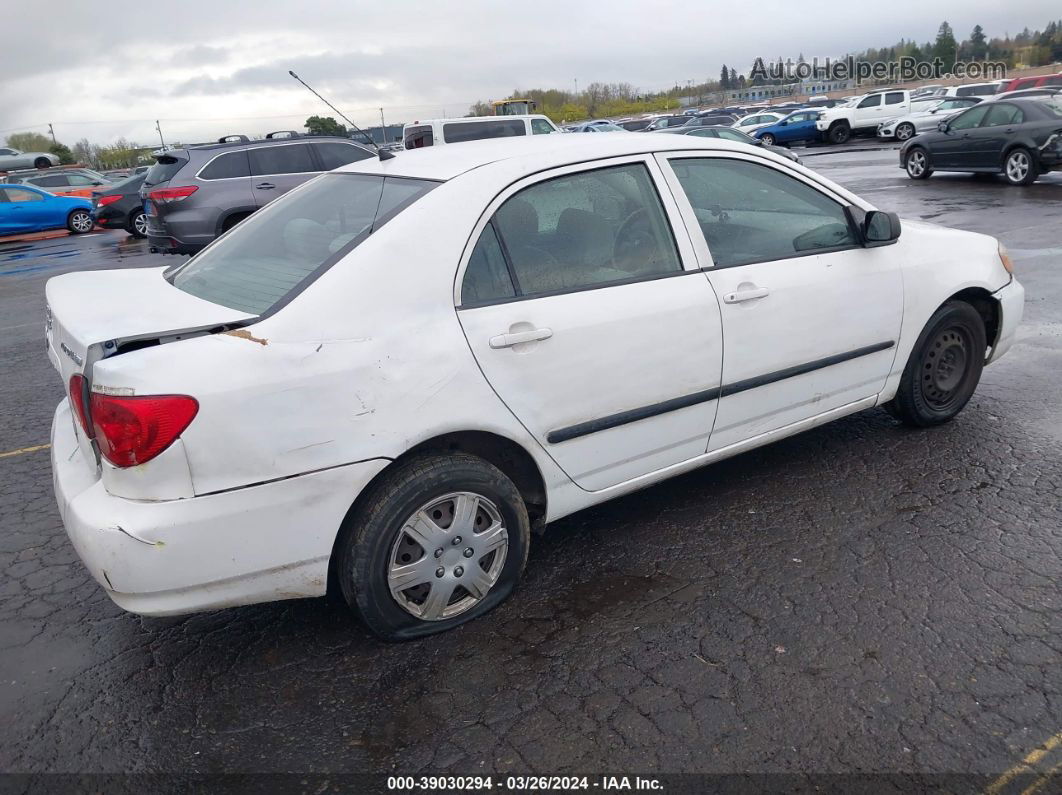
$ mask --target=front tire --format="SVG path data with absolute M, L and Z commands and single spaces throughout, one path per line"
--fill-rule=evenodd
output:
M 920 147 L 915 146 L 907 154 L 904 163 L 906 172 L 911 179 L 920 180 L 929 178 L 933 172 L 930 161 L 928 152 Z
M 886 406 L 891 414 L 905 424 L 914 427 L 929 427 L 950 421 L 961 411 L 975 391 L 983 369 L 987 344 L 984 324 L 979 314 L 971 305 L 961 301 L 948 301 L 933 314 L 917 341 L 903 373 L 897 394 Z
M 762 135 L 760 139 L 764 146 L 771 146 L 775 145 L 776 138 L 771 133 L 767 133 Z
M 895 133 L 896 138 L 901 141 L 906 141 L 915 135 L 915 130 L 914 125 L 906 122 L 904 122 L 897 126 Z
M 485 614 L 511 594 L 524 569 L 530 542 L 530 523 L 524 501 L 512 481 L 499 469 L 477 456 L 459 454 L 415 456 L 384 475 L 362 502 L 344 521 L 337 544 L 336 577 L 345 600 L 373 633 L 387 640 L 406 640 L 445 631 Z
M 1003 165 L 1003 174 L 1008 183 L 1015 185 L 1030 185 L 1039 177 L 1039 171 L 1031 153 L 1023 147 L 1018 147 L 1008 152 Z
M 43 157 L 38 157 L 34 162 L 34 167 L 38 169 L 45 169 L 51 167 L 51 162 L 47 158 Z
M 829 128 L 828 135 L 828 140 L 834 144 L 844 144 L 851 138 L 851 128 L 846 122 L 838 122 Z
M 91 231 L 94 225 L 91 215 L 85 210 L 75 210 L 69 214 L 66 225 L 69 231 L 74 234 L 84 234 Z

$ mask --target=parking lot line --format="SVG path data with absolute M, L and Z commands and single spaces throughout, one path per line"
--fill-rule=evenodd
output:
M 1058 732 L 1028 753 L 1021 761 L 1007 770 L 985 790 L 985 795 L 998 795 L 1017 776 L 1039 762 L 1051 751 L 1062 744 L 1062 732 Z M 1057 771 L 1057 767 L 1038 779 L 1022 794 L 1036 792 L 1050 776 Z
M 51 443 L 39 445 L 26 447 L 10 451 L 0 453 L 0 459 L 39 451 L 51 448 Z

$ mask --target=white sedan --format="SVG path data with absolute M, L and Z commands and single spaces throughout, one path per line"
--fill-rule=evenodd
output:
M 514 591 L 535 529 L 578 510 L 856 412 L 883 405 L 907 425 L 931 426 L 954 418 L 972 395 L 984 365 L 1005 354 L 1022 314 L 1023 290 L 1002 247 L 992 237 L 898 219 L 806 168 L 757 148 L 718 139 L 626 134 L 601 137 L 541 136 L 438 147 L 358 162 L 310 181 L 259 211 L 188 261 L 170 268 L 75 272 L 48 281 L 47 347 L 69 393 L 54 413 L 51 454 L 57 500 L 68 534 L 90 572 L 118 606 L 159 616 L 338 591 L 376 634 L 396 640 L 445 630 L 487 612 Z
M 742 116 L 730 126 L 750 135 L 756 130 L 772 125 L 786 116 L 786 114 L 771 112 L 760 112 Z
M 944 99 L 931 103 L 927 107 L 902 116 L 887 120 L 879 124 L 876 133 L 878 138 L 887 139 L 895 138 L 903 142 L 917 134 L 936 129 L 939 123 L 982 101 L 980 97 L 957 97 Z

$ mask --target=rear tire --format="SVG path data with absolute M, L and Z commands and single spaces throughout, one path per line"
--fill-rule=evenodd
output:
M 137 238 L 145 238 L 147 235 L 147 223 L 146 216 L 142 209 L 136 209 L 130 216 L 126 225 L 126 228 L 129 234 Z
M 511 594 L 523 572 L 530 542 L 530 524 L 524 501 L 512 481 L 499 469 L 480 458 L 463 453 L 417 455 L 387 472 L 343 522 L 336 547 L 336 577 L 345 600 L 373 633 L 389 641 L 406 640 L 446 631 L 487 613 Z
M 1002 171 L 1004 177 L 1011 185 L 1030 185 L 1039 177 L 1039 170 L 1032 154 L 1025 147 L 1016 147 L 1007 154 L 1004 160 Z
M 38 157 L 34 162 L 34 167 L 38 169 L 45 169 L 51 167 L 51 162 L 47 158 L 43 157 Z
M 828 133 L 828 140 L 834 144 L 844 144 L 851 138 L 851 127 L 845 122 L 838 122 L 829 128 Z
M 983 369 L 987 346 L 984 321 L 971 305 L 961 301 L 948 301 L 934 313 L 919 337 L 906 366 L 896 396 L 884 406 L 895 418 L 912 427 L 928 427 L 950 421 L 961 411 L 975 391 Z
M 87 210 L 75 210 L 69 214 L 66 225 L 69 231 L 75 234 L 83 234 L 91 231 L 94 226 L 94 222 Z

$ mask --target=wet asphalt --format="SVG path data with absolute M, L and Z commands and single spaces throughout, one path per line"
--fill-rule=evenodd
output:
M 1062 762 L 1062 264 L 1062 173 L 1020 189 L 990 178 L 938 175 L 921 184 L 906 179 L 891 147 L 867 151 L 817 149 L 804 163 L 899 215 L 996 235 L 1009 247 L 1027 291 L 1025 322 L 1013 351 L 986 371 L 974 399 L 955 423 L 925 432 L 901 429 L 880 409 L 865 412 L 568 518 L 534 541 L 522 588 L 494 613 L 447 635 L 395 646 L 376 642 L 343 608 L 325 599 L 278 603 L 165 620 L 135 617 L 114 607 L 84 570 L 64 534 L 53 499 L 47 449 L 50 417 L 63 389 L 43 350 L 43 289 L 48 277 L 72 270 L 169 264 L 138 241 L 113 232 L 0 247 L 0 630 L 0 772 L 394 772 L 405 773 L 860 772 L 977 773 L 992 779 L 1029 758 L 1028 775 Z

